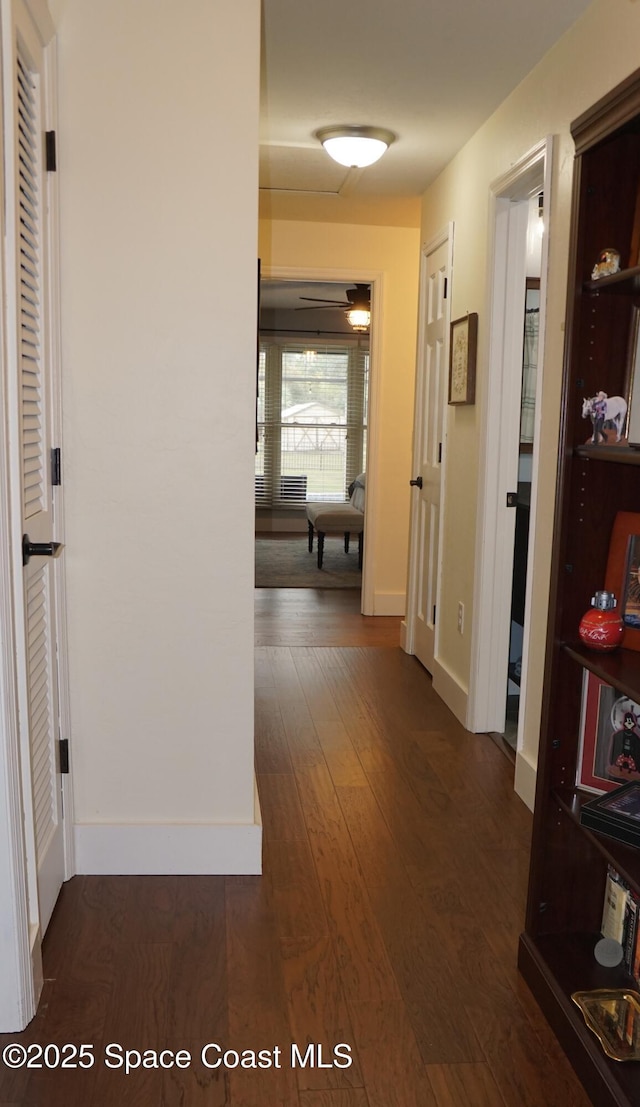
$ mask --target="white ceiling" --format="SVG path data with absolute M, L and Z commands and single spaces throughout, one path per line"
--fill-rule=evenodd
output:
M 420 196 L 456 152 L 588 6 L 591 0 L 367 0 L 366 4 L 337 0 L 263 0 L 263 35 L 260 185 L 265 190 L 368 196 Z M 312 136 L 319 127 L 339 123 L 375 125 L 390 128 L 398 137 L 379 163 L 362 171 L 346 170 L 332 161 Z

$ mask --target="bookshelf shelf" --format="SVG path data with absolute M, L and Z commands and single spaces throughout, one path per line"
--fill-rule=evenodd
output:
M 555 788 L 552 794 L 560 806 L 580 827 L 582 833 L 593 842 L 594 846 L 617 871 L 627 884 L 640 889 L 640 850 L 592 830 L 584 827 L 580 823 L 580 810 L 585 803 L 594 798 L 594 794 L 585 792 L 578 788 Z
M 608 653 L 591 650 L 576 642 L 564 644 L 563 649 L 565 653 L 582 667 L 592 672 L 607 683 L 615 687 L 635 701 L 640 703 L 640 653 L 632 650 L 620 649 Z
M 517 962 L 596 1107 L 637 1107 L 640 1102 L 640 1063 L 610 1061 L 570 997 L 573 992 L 602 987 L 632 987 L 632 977 L 623 969 L 602 969 L 592 955 L 602 925 L 605 890 L 612 866 L 633 896 L 640 896 L 640 850 L 582 826 L 580 809 L 593 795 L 574 788 L 580 751 L 583 678 L 585 669 L 640 704 L 640 653 L 623 648 L 607 654 L 586 649 L 578 639 L 578 625 L 594 592 L 604 586 L 612 530 L 618 512 L 640 513 L 640 451 L 626 445 L 585 445 L 588 434 L 582 412 L 584 399 L 601 391 L 629 400 L 632 377 L 630 351 L 635 349 L 637 314 L 640 307 L 640 264 L 596 281 L 585 280 L 606 244 L 614 244 L 624 258 L 638 259 L 640 244 L 640 70 L 573 123 L 571 130 L 576 145 L 567 308 L 567 334 L 563 372 L 563 399 L 547 648 L 527 914 Z
M 598 965 L 593 956 L 593 948 L 600 935 L 594 932 L 571 932 L 560 935 L 541 935 L 534 939 L 525 933 L 520 940 L 519 961 L 521 970 L 552 1027 L 597 1107 L 614 1103 L 620 1107 L 636 1107 L 640 1101 L 640 1064 L 615 1062 L 605 1055 L 597 1039 L 585 1025 L 581 1012 L 571 999 L 572 992 L 587 989 L 629 987 L 630 979 L 621 969 L 606 969 Z
M 622 290 L 626 286 L 630 286 L 635 291 L 640 290 L 640 266 L 623 269 L 614 274 L 602 277 L 596 280 L 589 280 L 584 283 L 584 288 L 586 292 L 597 292 L 613 288 L 616 292 L 620 286 Z
M 640 450 L 629 446 L 619 446 L 591 445 L 585 444 L 575 448 L 575 457 L 603 463 L 612 463 L 636 466 L 640 466 Z

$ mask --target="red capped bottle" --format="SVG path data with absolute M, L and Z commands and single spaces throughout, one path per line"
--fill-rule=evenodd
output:
M 620 646 L 624 633 L 624 624 L 616 609 L 617 600 L 613 592 L 603 591 L 597 591 L 591 600 L 591 607 L 582 618 L 579 627 L 579 634 L 582 641 L 588 648 L 604 651 L 613 650 Z

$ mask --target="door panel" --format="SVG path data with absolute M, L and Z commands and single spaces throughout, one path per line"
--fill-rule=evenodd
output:
M 10 75 L 13 110 L 13 158 L 7 166 L 7 196 L 13 200 L 12 241 L 15 270 L 15 360 L 18 386 L 16 392 L 19 409 L 22 530 L 34 544 L 53 542 L 53 494 L 50 469 L 53 414 L 48 305 L 48 268 L 47 185 L 44 157 L 45 140 L 44 59 L 40 39 L 22 0 L 13 0 L 13 42 Z M 45 933 L 64 875 L 64 841 L 58 749 L 59 731 L 57 657 L 53 565 L 49 557 L 31 556 L 23 570 L 26 709 L 21 720 L 23 749 L 29 753 L 31 788 L 31 817 L 33 822 L 40 930 Z
M 412 570 L 416 575 L 416 609 L 414 615 L 414 652 L 430 672 L 434 666 L 439 575 L 440 525 L 443 437 L 447 379 L 446 353 L 447 345 L 447 302 L 445 297 L 450 243 L 446 241 L 426 257 L 424 297 L 423 339 L 418 367 L 418 414 L 415 431 L 415 456 L 418 460 L 418 471 L 413 475 L 421 478 L 422 487 L 417 490 L 413 516 L 413 526 L 417 526 L 417 536 L 415 562 Z

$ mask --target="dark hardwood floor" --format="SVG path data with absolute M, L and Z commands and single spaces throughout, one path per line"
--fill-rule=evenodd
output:
M 324 597 L 291 598 L 290 643 L 274 597 L 257 596 L 257 638 L 278 640 L 256 652 L 256 764 L 264 824 L 265 874 L 261 877 L 77 877 L 65 886 L 44 943 L 45 989 L 37 1017 L 23 1034 L 3 1036 L 0 1043 L 94 1045 L 97 1062 L 91 1070 L 9 1070 L 0 1063 L 0 1107 L 474 1107 L 587 1107 L 588 1101 L 516 969 L 516 945 L 523 918 L 531 817 L 512 789 L 513 766 L 490 738 L 466 733 L 434 693 L 421 665 L 393 644 L 354 643 L 359 618 L 336 592 L 333 619 Z M 185 1068 L 113 1070 L 102 1063 L 109 1042 L 131 1049 L 188 1050 L 193 1059 Z M 280 1067 L 207 1069 L 199 1058 L 206 1042 L 237 1051 L 281 1049 Z M 321 1044 L 323 1066 L 291 1067 L 290 1045 Z M 326 1067 L 340 1042 L 350 1046 L 351 1067 Z

